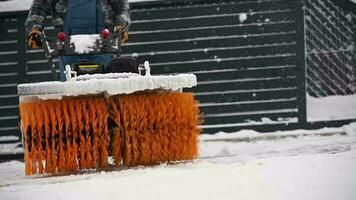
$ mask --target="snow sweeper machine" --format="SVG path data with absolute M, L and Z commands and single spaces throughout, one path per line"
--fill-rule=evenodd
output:
M 198 141 L 200 118 L 199 108 L 192 93 L 181 92 L 183 88 L 190 88 L 197 84 L 196 77 L 192 74 L 165 75 L 159 76 L 150 74 L 150 67 L 148 61 L 143 65 L 137 65 L 135 59 L 121 56 L 120 34 L 104 30 L 101 34 L 69 36 L 62 32 L 52 41 L 48 40 L 44 34 L 40 37 L 53 74 L 56 77 L 53 59 L 64 55 L 75 55 L 111 53 L 116 55 L 112 60 L 108 68 L 104 69 L 101 63 L 95 63 L 82 60 L 67 66 L 64 72 L 67 80 L 63 82 L 58 81 L 22 84 L 18 85 L 19 105 L 21 121 L 21 131 L 23 135 L 25 168 L 26 175 L 34 175 L 38 174 L 53 175 L 91 170 L 104 170 L 119 167 L 127 167 L 141 165 L 148 165 L 194 159 L 198 153 Z

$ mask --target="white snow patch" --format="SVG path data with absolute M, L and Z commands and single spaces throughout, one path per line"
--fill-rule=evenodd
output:
M 331 96 L 327 97 L 319 98 L 312 97 L 308 95 L 307 98 L 307 113 L 308 121 L 323 121 L 347 119 L 356 119 L 356 94 L 353 95 L 337 96 Z
M 283 131 L 279 131 L 267 133 L 262 133 L 252 130 L 243 130 L 233 133 L 218 132 L 218 133 L 212 135 L 206 134 L 201 134 L 200 139 L 204 141 L 213 140 L 220 140 L 239 139 L 248 138 L 265 137 L 269 137 L 274 136 L 277 138 L 283 136 L 299 136 L 303 135 L 303 136 L 307 135 L 311 136 L 316 135 L 320 135 L 328 133 L 346 133 L 346 127 L 348 127 L 347 130 L 351 129 L 347 126 L 344 127 L 336 128 L 326 128 L 315 130 L 305 130 L 301 129 L 299 130 Z M 347 131 L 351 134 L 352 131 Z M 351 130 L 353 130 L 352 127 Z
M 201 128 L 220 128 L 229 127 L 244 126 L 253 125 L 276 124 L 283 124 L 296 123 L 298 122 L 298 118 L 279 118 L 278 121 L 271 120 L 270 118 L 262 118 L 261 121 L 247 120 L 245 121 L 247 122 L 237 123 L 220 124 L 202 125 L 201 124 Z
M 356 137 L 356 121 L 355 123 L 351 123 L 351 124 L 345 126 L 345 130 L 348 136 L 349 135 L 353 137 Z
M 247 14 L 246 13 L 242 13 L 239 15 L 239 19 L 240 23 L 244 23 L 247 19 Z
M 242 124 L 247 125 L 253 125 L 270 124 L 276 124 L 285 123 L 285 124 L 298 122 L 299 121 L 295 118 L 278 118 L 277 121 L 273 120 L 269 118 L 263 117 L 260 121 L 250 120 L 245 120 L 246 122 Z
M 108 95 L 127 94 L 133 93 L 139 91 L 160 89 L 165 90 L 171 90 L 175 91 L 184 88 L 189 88 L 197 85 L 197 80 L 195 75 L 191 74 L 180 74 L 178 75 L 156 76 L 130 76 L 126 78 L 108 79 L 110 78 L 102 79 L 95 78 L 83 81 L 49 82 L 26 84 L 22 84 L 18 85 L 18 92 L 20 96 L 20 101 L 30 100 L 33 96 L 38 97 L 41 99 L 59 99 L 63 96 L 75 96 L 89 94 L 97 94 L 103 92 L 107 93 Z M 94 75 L 94 77 L 101 76 L 99 75 Z M 32 96 L 23 96 L 25 95 L 34 95 Z M 118 77 L 121 74 L 117 73 Z
M 22 143 L 21 142 L 18 142 L 14 143 L 10 143 L 4 144 L 0 144 L 0 154 L 6 154 L 21 153 L 23 152 L 23 148 L 18 146 Z
M 95 50 L 96 42 L 100 40 L 100 35 L 96 34 L 91 34 L 89 35 L 72 35 L 70 38 L 70 45 L 74 47 L 74 51 L 79 54 L 86 54 Z
M 133 73 L 107 73 L 105 74 L 93 74 L 89 75 L 89 74 L 77 76 L 75 80 L 80 81 L 92 79 L 112 79 L 123 78 L 127 78 L 133 76 L 140 76 L 139 74 Z
M 132 53 L 132 55 L 131 56 L 135 58 L 139 57 L 138 56 L 138 53 Z
M 0 12 L 6 12 L 19 11 L 28 10 L 32 4 L 33 0 L 10 0 L 8 1 L 1 1 L 0 4 Z

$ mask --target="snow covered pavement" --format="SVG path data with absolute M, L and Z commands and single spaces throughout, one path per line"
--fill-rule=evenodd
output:
M 352 200 L 356 198 L 356 123 L 339 129 L 325 129 L 315 133 L 308 131 L 297 131 L 278 133 L 271 133 L 270 136 L 288 135 L 293 137 L 275 139 L 271 137 L 267 140 L 253 140 L 257 133 L 245 131 L 230 135 L 220 134 L 213 136 L 203 136 L 200 141 L 201 157 L 195 161 L 173 165 L 162 165 L 150 167 L 138 167 L 130 169 L 107 172 L 88 173 L 80 175 L 53 177 L 24 177 L 23 163 L 14 161 L 0 164 L 0 199 L 141 199 L 153 200 L 164 199 L 202 199 L 206 200 L 215 199 L 303 199 L 335 199 Z M 233 139 L 237 141 L 239 137 L 250 137 L 252 142 L 230 142 L 225 139 Z M 327 132 L 341 133 L 331 136 L 316 136 Z

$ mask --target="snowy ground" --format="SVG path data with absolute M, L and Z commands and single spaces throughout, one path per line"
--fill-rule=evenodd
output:
M 56 177 L 24 177 L 24 163 L 14 161 L 0 164 L 0 199 L 126 199 L 180 199 L 235 199 L 299 199 L 336 199 L 351 200 L 356 199 L 356 123 L 337 129 L 324 129 L 312 132 L 303 130 L 295 131 L 270 133 L 268 138 L 258 139 L 259 134 L 251 131 L 244 131 L 230 135 L 220 133 L 214 136 L 201 136 L 200 146 L 201 152 L 200 158 L 195 161 L 173 165 L 162 165 L 151 167 L 140 167 L 123 170 Z M 251 142 L 233 142 L 226 139 L 237 141 L 243 138 L 250 138 Z M 328 132 L 340 134 L 329 136 L 319 136 Z M 277 137 L 282 135 L 295 137 Z

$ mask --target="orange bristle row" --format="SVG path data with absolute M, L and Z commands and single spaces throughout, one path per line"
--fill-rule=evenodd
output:
M 53 174 L 67 172 L 73 172 L 79 169 L 89 169 L 107 166 L 109 142 L 109 136 L 105 119 L 108 117 L 105 100 L 101 98 L 67 98 L 60 100 L 38 100 L 30 102 L 20 103 L 21 123 L 24 138 L 25 158 L 25 168 L 26 175 L 41 174 Z M 99 123 L 92 123 L 94 121 Z
M 200 132 L 197 125 L 199 124 L 199 110 L 192 94 L 186 93 L 153 93 L 144 95 L 140 94 L 118 96 L 113 98 L 120 108 L 122 113 L 123 121 L 124 139 L 123 156 L 123 162 L 125 166 L 146 165 L 150 165 L 168 161 L 189 160 L 194 159 L 198 153 L 197 139 Z
M 24 137 L 25 159 L 25 175 L 44 174 L 55 174 L 70 173 L 86 169 L 105 169 L 111 164 L 108 159 L 111 155 L 115 166 L 151 165 L 166 162 L 194 159 L 198 153 L 198 147 L 197 142 L 200 131 L 199 126 L 199 110 L 192 94 L 188 93 L 142 93 L 127 95 L 119 95 L 107 98 L 100 96 L 67 97 L 60 100 L 36 100 L 20 103 L 21 125 Z

